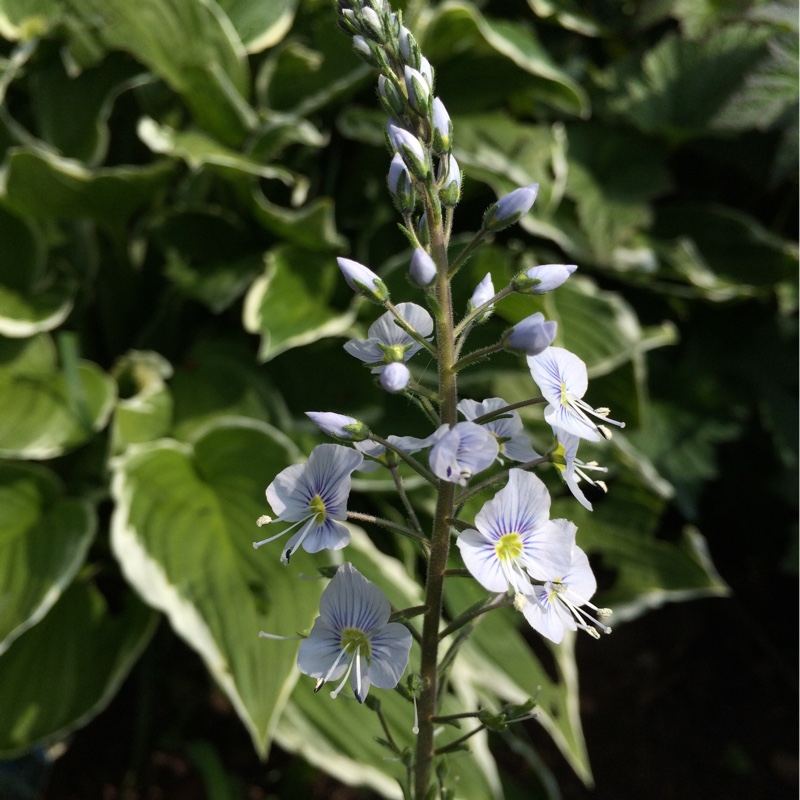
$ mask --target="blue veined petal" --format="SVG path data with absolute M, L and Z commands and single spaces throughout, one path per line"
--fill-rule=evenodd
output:
M 535 580 L 550 580 L 567 573 L 572 562 L 572 556 L 577 528 L 571 521 L 559 519 L 547 522 L 534 532 L 523 538 L 524 562 L 527 571 Z
M 470 529 L 461 533 L 456 542 L 461 552 L 462 558 L 468 570 L 478 582 L 490 591 L 501 592 L 506 591 L 508 587 L 508 582 L 502 570 L 498 556 L 493 542 L 478 531 Z
M 560 405 L 551 405 L 544 411 L 544 419 L 551 427 L 562 429 L 579 437 L 591 441 L 599 441 L 603 438 L 596 425 L 584 415 L 579 414 L 572 407 Z
M 523 607 L 523 614 L 531 626 L 545 637 L 556 643 L 561 643 L 566 629 L 576 630 L 577 626 L 572 617 L 558 600 L 550 599 L 545 588 L 541 586 L 534 586 L 534 594 Z
M 360 360 L 368 364 L 382 361 L 384 354 L 379 344 L 379 340 L 375 338 L 371 338 L 366 340 L 351 339 L 346 342 L 343 347 L 347 353 Z
M 429 462 L 432 470 L 441 480 L 466 485 L 471 476 L 489 467 L 497 459 L 498 449 L 497 441 L 491 433 L 475 423 L 469 422 L 456 423 L 453 428 L 439 436 L 430 453 Z
M 297 663 L 299 670 L 310 677 L 321 678 L 327 675 L 342 650 L 340 632 L 331 627 L 325 619 L 318 617 L 315 621 L 309 636 L 302 641 L 299 646 Z M 331 675 L 332 681 L 341 676 L 347 667 L 347 661 L 343 658 Z
M 312 497 L 317 495 L 323 500 L 327 516 L 342 520 L 346 518 L 346 505 L 351 486 L 351 473 L 360 466 L 363 460 L 363 454 L 352 448 L 335 444 L 321 444 L 314 448 L 309 457 L 304 478 Z
M 476 528 L 486 533 L 491 532 L 492 538 L 498 538 L 507 533 L 515 532 L 523 535 L 539 528 L 549 520 L 550 495 L 542 481 L 534 474 L 517 469 L 510 469 L 508 484 L 482 507 L 475 517 Z
M 384 593 L 373 583 L 369 581 L 348 562 L 340 566 L 333 578 L 324 591 L 320 601 L 320 615 L 328 621 L 332 627 L 340 631 L 346 628 L 356 628 L 367 635 L 386 624 L 391 613 L 391 607 Z
M 372 659 L 369 668 L 369 678 L 376 687 L 386 689 L 395 687 L 399 681 L 408 663 L 412 639 L 410 632 L 401 623 L 388 623 L 379 630 L 372 638 L 370 642 L 372 654 Z
M 332 519 L 325 520 L 322 524 L 318 524 L 312 519 L 288 540 L 282 555 L 282 561 L 288 564 L 289 557 L 301 546 L 307 553 L 315 553 L 324 550 L 340 550 L 350 542 L 350 533 L 346 526 Z

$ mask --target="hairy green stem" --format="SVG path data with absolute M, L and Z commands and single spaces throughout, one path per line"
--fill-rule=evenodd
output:
M 438 709 L 438 650 L 444 579 L 447 566 L 450 542 L 450 519 L 453 515 L 455 499 L 455 484 L 441 481 L 439 485 L 425 588 L 425 601 L 426 611 L 423 622 L 420 667 L 422 687 L 418 703 L 419 726 L 414 761 L 414 800 L 425 800 L 431 780 L 434 754 L 434 718 Z M 431 242 L 431 255 L 437 267 L 436 294 L 439 310 L 436 316 L 440 410 L 440 420 L 442 424 L 454 425 L 457 420 L 457 398 L 456 377 L 451 368 L 454 360 L 453 318 L 447 254 L 440 206 L 431 180 L 426 195 L 425 202 Z

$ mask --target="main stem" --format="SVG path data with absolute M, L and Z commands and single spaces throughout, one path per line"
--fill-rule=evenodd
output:
M 455 484 L 440 480 L 435 514 L 425 588 L 425 613 L 422 633 L 420 671 L 422 689 L 418 704 L 419 723 L 414 766 L 414 800 L 425 800 L 430 783 L 434 752 L 433 733 L 437 711 L 438 651 L 444 577 L 447 566 L 450 541 L 450 519 L 454 513 Z M 436 295 L 441 311 L 437 316 L 437 338 L 439 374 L 440 420 L 442 424 L 454 425 L 456 421 L 457 394 L 455 373 L 451 370 L 454 360 L 454 329 L 446 244 L 440 207 L 433 192 L 428 191 L 426 210 L 429 226 L 432 258 L 437 265 Z

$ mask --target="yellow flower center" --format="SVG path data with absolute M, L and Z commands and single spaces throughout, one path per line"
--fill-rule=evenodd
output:
M 570 405 L 569 402 L 567 387 L 563 381 L 561 383 L 561 402 L 562 406 L 567 407 Z
M 370 661 L 371 651 L 369 639 L 361 630 L 354 628 L 345 628 L 342 632 L 340 641 L 342 649 L 349 654 L 354 654 L 358 648 L 361 655 L 366 657 L 368 662 Z
M 523 552 L 523 542 L 521 537 L 517 531 L 503 535 L 494 547 L 498 557 L 501 561 L 515 561 L 520 557 Z
M 317 524 L 320 525 L 327 519 L 327 511 L 323 500 L 318 494 L 313 497 L 309 503 L 309 508 L 314 516 Z

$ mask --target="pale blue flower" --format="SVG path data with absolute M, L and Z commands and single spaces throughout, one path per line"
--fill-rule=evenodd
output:
M 419 286 L 428 286 L 435 280 L 437 273 L 436 264 L 428 253 L 423 248 L 416 248 L 413 255 L 410 263 L 409 272 L 411 279 Z
M 275 522 L 294 523 L 276 535 L 253 544 L 257 548 L 282 536 L 295 528 L 300 528 L 289 540 L 282 553 L 281 559 L 286 565 L 292 555 L 301 545 L 306 552 L 313 553 L 326 549 L 339 550 L 349 542 L 350 534 L 346 526 L 340 523 L 347 518 L 347 502 L 351 486 L 351 473 L 359 467 L 363 460 L 362 454 L 348 447 L 336 444 L 322 444 L 314 448 L 305 464 L 292 465 L 280 472 L 266 490 L 267 499 L 277 517 L 272 519 L 266 515 L 258 520 L 259 526 Z
M 389 298 L 389 291 L 379 276 L 367 267 L 353 260 L 339 257 L 337 262 L 348 285 L 355 292 L 377 303 L 382 303 Z
M 587 499 L 578 484 L 581 479 L 594 486 L 606 491 L 605 483 L 600 480 L 594 480 L 585 473 L 589 471 L 607 472 L 606 467 L 601 467 L 595 462 L 585 462 L 577 458 L 577 454 L 580 438 L 563 430 L 554 429 L 558 441 L 558 445 L 554 452 L 553 464 L 559 471 L 573 496 L 586 508 L 591 511 L 593 506 Z
M 408 384 L 410 379 L 410 372 L 405 363 L 399 362 L 393 362 L 380 369 L 379 381 L 382 388 L 389 393 L 398 393 L 404 390 Z
M 554 339 L 557 331 L 557 323 L 553 321 L 546 321 L 542 312 L 535 312 L 512 327 L 503 337 L 503 344 L 506 349 L 516 352 L 524 353 L 529 356 L 537 355 L 550 345 Z
M 305 412 L 307 416 L 325 433 L 334 438 L 351 441 L 360 441 L 366 439 L 369 435 L 369 429 L 365 424 L 352 417 L 332 412 Z
M 482 507 L 475 517 L 475 529 L 466 530 L 459 535 L 457 542 L 467 569 L 484 587 L 493 592 L 505 592 L 510 588 L 517 594 L 531 594 L 531 579 L 544 580 L 553 575 L 565 573 L 569 567 L 576 526 L 566 520 L 549 520 L 550 496 L 543 482 L 534 474 L 518 469 L 510 469 L 508 484 Z
M 538 295 L 551 291 L 562 285 L 577 268 L 576 265 L 550 264 L 530 268 L 515 278 L 513 284 L 515 290 L 522 293 Z
M 465 486 L 473 475 L 489 467 L 498 456 L 499 447 L 496 439 L 490 432 L 481 426 L 468 421 L 458 423 L 451 428 L 444 425 L 435 433 L 436 439 L 429 456 L 429 465 L 436 476 L 443 480 Z
M 508 227 L 521 219 L 532 207 L 538 193 L 538 184 L 531 185 L 517 189 L 504 196 L 488 208 L 484 215 L 483 226 L 486 230 L 496 232 Z
M 541 457 L 532 447 L 530 441 L 524 430 L 522 422 L 517 410 L 505 412 L 502 416 L 481 424 L 484 428 L 493 434 L 497 440 L 499 448 L 499 458 L 525 463 Z M 505 408 L 508 404 L 501 398 L 490 398 L 480 403 L 469 399 L 464 399 L 460 401 L 457 407 L 466 420 L 471 421 L 492 412 Z
M 366 340 L 350 339 L 343 347 L 349 354 L 370 365 L 374 365 L 372 372 L 378 374 L 390 363 L 406 361 L 423 347 L 397 324 L 395 315 L 391 312 L 386 312 L 373 323 L 368 330 Z M 422 307 L 413 303 L 400 303 L 396 308 L 399 315 L 423 338 L 427 338 L 432 334 L 434 325 L 430 314 Z
M 624 428 L 624 423 L 608 418 L 609 409 L 592 407 L 582 399 L 588 387 L 588 377 L 585 363 L 574 354 L 560 347 L 550 346 L 537 355 L 528 357 L 527 362 L 534 380 L 548 404 L 543 417 L 551 426 L 591 441 L 610 438 L 610 431 L 603 425 L 599 425 L 590 419 L 590 415 L 611 424 Z
M 390 622 L 391 606 L 384 593 L 349 563 L 343 563 L 321 595 L 320 614 L 315 621 L 309 636 L 300 643 L 298 655 L 298 669 L 303 673 L 317 679 L 316 692 L 328 681 L 341 679 L 340 683 L 330 694 L 335 698 L 349 678 L 352 690 L 357 700 L 363 703 L 372 685 L 384 689 L 395 688 L 408 664 L 412 638 L 410 633 L 402 624 Z
M 605 633 L 611 633 L 611 628 L 598 620 L 611 614 L 610 609 L 600 608 L 589 602 L 597 587 L 587 556 L 578 546 L 574 545 L 571 552 L 571 562 L 566 570 L 553 572 L 543 585 L 532 585 L 532 594 L 527 596 L 522 606 L 524 616 L 534 629 L 555 643 L 562 642 L 565 630 L 583 629 L 595 638 L 599 638 L 598 628 Z M 598 618 L 585 611 L 583 605 L 596 612 Z

